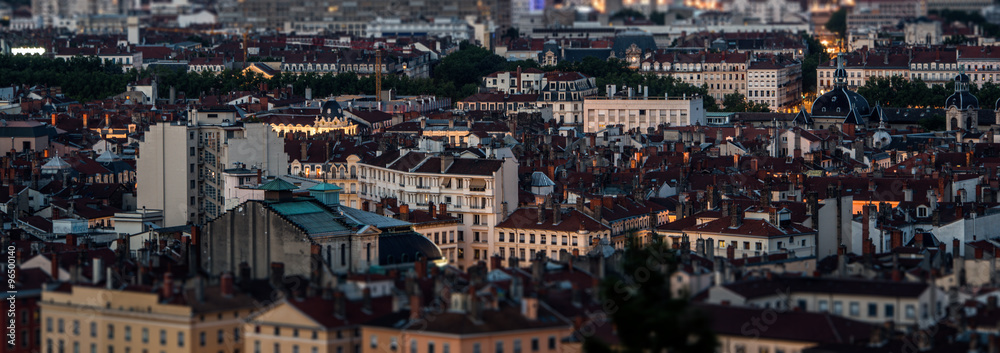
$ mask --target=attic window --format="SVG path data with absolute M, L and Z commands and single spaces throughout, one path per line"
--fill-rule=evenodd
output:
M 826 107 L 822 107 L 822 112 L 826 112 Z
M 919 206 L 917 209 L 917 217 L 923 218 L 927 217 L 928 210 L 927 207 L 923 206 Z

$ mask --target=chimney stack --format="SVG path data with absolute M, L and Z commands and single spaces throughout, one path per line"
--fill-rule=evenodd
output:
M 235 295 L 234 286 L 234 277 L 232 273 L 227 271 L 222 274 L 220 278 L 220 291 L 222 296 L 226 298 L 231 298 Z
M 164 299 L 172 297 L 173 292 L 173 284 L 172 280 L 173 274 L 167 271 L 164 275 L 161 291 L 161 294 Z

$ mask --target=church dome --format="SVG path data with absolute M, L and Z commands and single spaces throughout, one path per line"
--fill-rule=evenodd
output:
M 326 118 L 343 118 L 344 116 L 343 110 L 340 104 L 335 100 L 330 100 L 322 104 L 321 110 L 321 115 Z
M 978 99 L 967 90 L 971 80 L 964 72 L 962 72 L 955 76 L 955 90 L 953 94 L 947 98 L 945 106 L 947 108 L 954 106 L 960 110 L 973 109 L 979 109 L 979 104 Z
M 830 91 L 817 98 L 814 102 L 811 111 L 811 115 L 820 117 L 824 116 L 831 117 L 841 116 L 845 117 L 853 110 L 861 117 L 868 117 L 871 113 L 871 109 L 867 101 L 864 97 L 857 93 L 848 89 L 846 82 L 847 74 L 843 62 L 842 56 L 838 56 L 837 68 L 834 73 L 835 81 L 835 87 Z

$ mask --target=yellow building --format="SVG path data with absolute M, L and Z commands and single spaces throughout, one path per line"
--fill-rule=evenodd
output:
M 53 290 L 43 292 L 40 303 L 42 318 L 41 352 L 50 353 L 152 353 L 185 352 L 239 353 L 242 347 L 242 322 L 257 306 L 251 297 L 233 292 L 231 278 L 228 291 L 219 286 L 207 287 L 201 290 L 194 288 L 182 289 L 172 285 L 173 291 L 164 291 L 160 285 L 155 292 L 152 286 L 130 286 L 122 290 L 79 284 L 75 285 L 65 284 Z M 164 283 L 172 283 L 168 278 Z
M 365 342 L 361 345 L 363 353 L 399 352 L 420 353 L 481 353 L 485 352 L 506 353 L 554 353 L 564 351 L 562 339 L 572 334 L 572 325 L 560 318 L 559 314 L 540 304 L 538 298 L 523 298 L 520 305 L 511 305 L 495 299 L 477 305 L 478 299 L 471 299 L 463 293 L 453 293 L 447 311 L 433 310 L 426 312 L 418 308 L 416 313 L 412 312 L 413 303 L 422 302 L 423 298 L 411 297 L 411 310 L 405 310 L 371 321 L 363 326 L 361 335 Z
M 371 297 L 372 289 L 363 289 L 362 298 L 351 302 L 343 292 L 334 292 L 328 289 L 322 295 L 309 298 L 283 300 L 251 317 L 244 325 L 245 339 L 245 352 L 262 353 L 361 353 L 360 323 L 390 312 L 392 308 L 392 296 Z

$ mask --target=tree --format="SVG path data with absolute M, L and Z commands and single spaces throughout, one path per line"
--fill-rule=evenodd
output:
M 611 20 L 622 19 L 643 20 L 647 17 L 641 12 L 634 9 L 628 8 L 624 8 L 613 14 L 609 19 Z
M 674 252 L 658 241 L 646 247 L 640 247 L 630 240 L 623 259 L 621 274 L 613 274 L 602 282 L 602 298 L 605 302 L 603 306 L 616 327 L 622 352 L 714 352 L 719 342 L 712 330 L 709 317 L 692 305 L 685 296 L 674 297 L 669 278 L 678 268 L 680 262 Z M 583 346 L 586 353 L 609 353 L 615 351 L 596 338 L 587 337 Z
M 803 61 L 802 66 L 802 84 L 804 92 L 816 92 L 817 86 L 817 69 L 820 64 L 830 59 L 826 52 L 826 48 L 814 37 L 804 32 L 800 32 L 800 36 L 804 38 L 807 45 L 808 52 Z
M 825 23 L 825 28 L 831 32 L 835 33 L 842 39 L 846 38 L 845 37 L 847 26 L 846 20 L 847 14 L 847 9 L 843 7 L 833 13 L 826 24 Z
M 768 105 L 748 100 L 745 96 L 738 92 L 734 91 L 733 93 L 728 94 L 723 97 L 723 104 L 725 111 L 730 112 L 770 112 Z
M 501 37 L 501 39 L 516 39 L 520 37 L 520 33 L 518 29 L 514 27 L 509 27 L 504 33 Z

